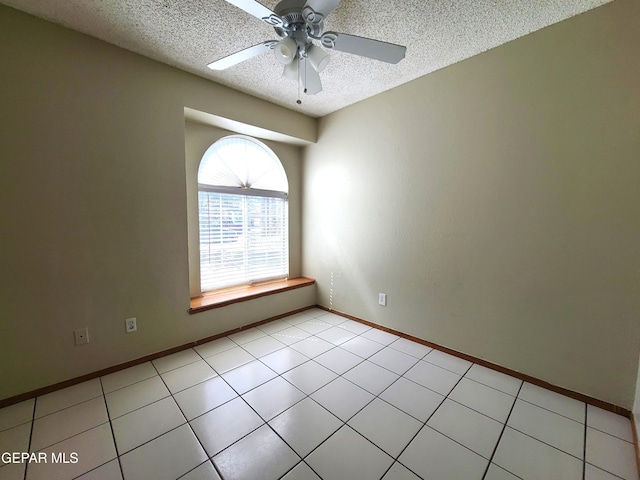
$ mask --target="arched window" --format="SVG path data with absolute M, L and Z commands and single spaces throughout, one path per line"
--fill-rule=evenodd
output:
M 219 140 L 209 147 L 203 156 L 198 170 L 198 190 L 201 290 L 206 291 L 288 276 L 288 181 L 283 167 L 276 155 L 268 147 L 253 139 L 241 136 L 230 136 Z

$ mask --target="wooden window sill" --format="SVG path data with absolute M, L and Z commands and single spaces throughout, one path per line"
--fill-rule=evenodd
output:
M 188 313 L 193 314 L 257 298 L 303 287 L 315 284 L 315 279 L 303 277 L 289 279 L 276 281 L 257 285 L 248 286 L 230 290 L 229 289 L 216 292 L 206 293 L 199 297 L 191 298 Z

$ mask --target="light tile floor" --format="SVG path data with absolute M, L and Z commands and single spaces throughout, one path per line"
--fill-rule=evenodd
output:
M 337 480 L 407 480 L 416 479 L 457 480 L 561 479 L 566 480 L 638 480 L 630 420 L 430 348 L 318 309 L 312 309 L 196 347 L 0 410 L 0 452 L 34 452 L 48 462 L 0 463 L 0 480 L 29 479 L 136 480 L 140 479 Z

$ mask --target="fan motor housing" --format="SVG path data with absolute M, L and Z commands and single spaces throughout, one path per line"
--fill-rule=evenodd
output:
M 302 14 L 302 10 L 306 3 L 306 0 L 283 0 L 274 7 L 274 12 L 282 18 L 283 22 L 283 26 L 274 27 L 277 34 L 281 37 L 288 37 L 291 31 L 310 29 L 307 32 L 313 36 L 318 36 L 322 33 L 323 27 L 323 21 L 316 24 L 309 24 L 305 26 L 305 20 Z

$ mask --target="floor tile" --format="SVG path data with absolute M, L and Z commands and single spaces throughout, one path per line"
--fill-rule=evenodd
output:
M 50 463 L 32 463 L 28 467 L 26 480 L 47 480 L 70 479 L 92 470 L 116 458 L 116 452 L 109 423 L 99 426 L 44 449 L 48 459 L 52 458 L 52 453 L 63 454 L 68 459 L 72 459 L 71 454 L 76 452 L 78 461 L 77 463 L 56 464 L 54 469 Z
M 281 377 L 277 377 L 243 395 L 244 400 L 266 421 L 270 420 L 277 415 L 284 411 L 304 398 L 305 394 Z
M 162 378 L 171 392 L 176 393 L 190 387 L 203 382 L 218 375 L 212 367 L 203 360 L 198 361 L 172 370 L 162 374 Z
M 141 381 L 158 375 L 158 373 L 151 362 L 147 362 L 101 377 L 102 384 L 105 394 Z
M 429 420 L 427 425 L 485 458 L 490 460 L 503 428 L 503 424 L 458 403 L 451 400 L 446 399 Z
M 26 463 L 13 463 L 3 466 L 0 462 L 0 479 L 5 480 L 24 480 L 25 476 L 26 467 Z
M 309 361 L 283 374 L 283 377 L 305 393 L 310 394 L 322 387 L 338 376 L 336 374 L 325 367 L 313 361 Z
M 369 358 L 370 361 L 391 371 L 399 375 L 403 374 L 419 361 L 418 359 L 412 356 L 391 348 L 386 347 Z
M 519 480 L 519 477 L 518 477 L 498 466 L 492 463 L 489 467 L 486 475 L 483 480 Z
M 343 423 L 336 417 L 310 398 L 308 397 L 274 418 L 268 424 L 303 458 L 333 433 L 341 427 Z
M 277 374 L 256 359 L 254 361 L 222 374 L 224 379 L 237 393 L 241 395 L 277 376 Z
M 433 350 L 423 358 L 423 360 L 441 367 L 460 375 L 464 375 L 472 365 L 472 362 L 463 359 L 438 350 Z
M 380 398 L 393 405 L 406 413 L 425 423 L 446 397 L 433 391 L 414 382 L 401 377 L 395 382 L 380 394 Z
M 257 326 L 257 327 L 268 335 L 272 335 L 275 333 L 290 327 L 291 325 L 283 320 L 276 320 Z
M 255 327 L 253 327 L 236 333 L 228 336 L 229 340 L 230 339 L 239 345 L 242 345 L 262 337 L 266 335 L 265 332 Z
M 116 458 L 83 475 L 77 478 L 77 480 L 122 480 L 122 476 L 119 462 Z
M 467 378 L 463 377 L 449 395 L 449 398 L 490 417 L 502 423 L 505 423 L 515 401 L 515 397 L 502 392 Z
M 488 462 L 486 459 L 450 439 L 426 425 L 418 434 L 401 455 L 398 460 L 411 470 L 423 478 L 443 480 L 481 480 Z
M 457 357 L 321 309 L 311 309 L 222 338 L 0 410 L 0 451 L 44 450 L 47 455 L 79 453 L 77 464 L 0 464 L 0 479 L 132 480 L 138 478 L 202 480 L 223 480 L 213 461 L 225 472 L 224 477 L 288 480 L 370 479 L 389 480 L 439 479 L 526 480 L 639 480 L 629 419 L 620 416 Z
M 584 480 L 620 480 L 621 477 L 615 476 L 605 471 L 587 463 L 585 466 L 585 475 Z
M 344 323 L 350 321 L 350 320 L 343 316 L 328 312 L 324 311 L 324 313 L 316 315 L 311 315 L 315 318 L 317 318 L 326 323 L 336 326 Z M 309 314 L 308 311 L 304 313 Z
M 296 325 L 304 322 L 309 321 L 316 317 L 321 316 L 321 314 L 314 315 L 307 313 L 309 311 L 305 311 L 282 318 L 282 320 L 292 325 Z M 325 314 L 324 310 L 322 314 Z
M 32 428 L 32 424 L 30 423 L 24 423 L 15 427 L 0 432 L 0 454 L 7 452 L 29 452 L 29 442 Z M 0 467 L 5 468 L 4 462 L 0 461 Z
M 339 377 L 334 380 L 312 394 L 311 397 L 313 399 L 343 421 L 347 421 L 373 399 L 373 395 L 355 384 L 346 380 L 341 377 Z
M 34 412 L 35 399 L 30 399 L 25 401 L 0 409 L 0 432 L 17 426 L 32 421 Z
M 244 480 L 248 479 L 277 480 L 301 460 L 290 447 L 268 427 L 264 425 L 219 454 L 212 459 L 225 480 Z
M 394 458 L 398 456 L 419 430 L 423 424 L 414 418 L 383 401 L 376 398 L 353 417 L 347 424 Z
M 172 397 L 167 397 L 158 401 L 115 419 L 112 423 L 118 453 L 121 455 L 185 423 L 186 420 Z
M 285 344 L 279 341 L 275 338 L 271 336 L 265 336 L 260 338 L 244 344 L 243 348 L 253 355 L 254 357 L 258 358 L 276 351 L 286 346 Z
M 223 337 L 197 346 L 193 349 L 203 358 L 207 358 L 230 349 L 239 347 L 238 345 L 227 337 Z
M 250 408 L 242 398 L 238 397 L 197 418 L 189 423 L 210 457 L 214 455 L 262 425 L 264 421 Z
M 226 372 L 255 360 L 253 356 L 245 350 L 238 346 L 215 354 L 205 359 L 208 364 L 215 369 L 218 374 L 222 374 Z
M 308 357 L 289 347 L 284 348 L 260 358 L 260 361 L 279 374 L 281 374 L 309 360 Z
M 351 352 L 361 357 L 366 359 L 385 347 L 381 344 L 372 340 L 370 340 L 361 336 L 358 336 L 342 344 L 341 343 L 341 348 Z
M 384 345 L 388 345 L 399 339 L 397 335 L 393 334 L 377 329 L 370 329 L 362 334 L 361 336 L 377 342 Z
M 617 437 L 628 442 L 633 442 L 633 434 L 630 419 L 591 405 L 587 405 L 587 425 L 593 428 Z
M 298 342 L 291 345 L 291 349 L 292 348 L 306 356 L 310 358 L 313 358 L 335 347 L 333 344 L 322 339 L 315 337 L 310 337 Z
M 279 341 L 287 345 L 290 345 L 301 341 L 312 336 L 312 334 L 306 331 L 293 326 L 289 325 L 289 327 L 274 334 L 273 333 L 273 337 Z
M 579 422 L 584 423 L 585 419 L 585 403 L 565 396 L 560 394 L 529 383 L 525 382 L 522 387 L 518 396 L 520 398 L 541 407 Z
M 399 339 L 390 344 L 389 343 L 389 347 L 407 354 L 419 359 L 421 359 L 426 355 L 433 350 L 432 348 L 404 338 L 399 338 Z
M 493 459 L 494 463 L 517 476 L 529 480 L 547 480 L 551 479 L 578 480 L 582 479 L 583 464 L 579 459 L 513 429 L 507 426 L 504 431 Z
M 392 458 L 364 438 L 348 426 L 346 424 L 306 458 L 306 462 L 318 473 L 323 480 L 366 479 L 380 478 L 393 462 Z
M 366 360 L 344 374 L 345 378 L 358 385 L 373 394 L 378 395 L 390 385 L 398 379 L 399 375 Z
M 177 393 L 174 397 L 187 420 L 191 420 L 219 406 L 236 397 L 237 393 L 220 377 L 216 377 Z
M 221 480 L 221 478 L 215 470 L 211 461 L 206 461 L 193 470 L 188 473 L 182 477 L 180 477 L 180 480 Z
M 339 345 L 357 336 L 356 334 L 350 331 L 345 329 L 341 325 L 331 327 L 316 334 L 316 336 L 325 340 L 335 345 Z
M 315 307 L 313 308 L 307 309 L 302 312 L 304 314 L 308 315 L 312 317 L 318 317 L 326 315 L 331 315 L 336 316 L 341 318 L 345 318 L 331 312 L 330 310 L 322 308 Z
M 343 322 L 339 323 L 339 327 L 355 334 L 360 335 L 365 332 L 371 329 L 371 327 L 362 323 L 348 319 Z M 322 320 L 328 323 L 327 317 L 323 317 Z
M 161 374 L 192 363 L 202 360 L 202 357 L 191 348 L 153 360 L 152 362 L 158 372 Z
M 635 450 L 633 444 L 620 439 L 616 437 L 588 427 L 587 431 L 586 454 L 586 461 L 590 464 L 594 465 L 599 468 L 627 480 L 638 480 L 638 469 L 635 458 Z
M 321 480 L 306 463 L 302 462 L 295 466 L 292 470 L 283 477 L 282 476 L 282 480 Z
M 104 399 L 102 396 L 59 411 L 35 420 L 31 440 L 31 450 L 36 451 L 105 423 L 109 421 Z
M 522 400 L 518 399 L 509 418 L 508 423 L 510 427 L 581 459 L 584 453 L 584 424 L 575 421 Z
M 38 397 L 36 402 L 35 415 L 35 419 L 43 416 L 97 397 L 102 396 L 102 386 L 98 378 L 69 387 Z
M 453 389 L 461 378 L 459 375 L 435 365 L 421 360 L 414 366 L 410 370 L 405 373 L 404 377 L 445 396 Z
M 420 480 L 420 478 L 404 466 L 398 462 L 395 462 L 385 475 L 382 480 Z
M 125 480 L 173 480 L 185 474 L 206 460 L 207 456 L 190 428 L 185 424 L 127 453 L 120 457 Z
M 318 363 L 328 368 L 334 372 L 340 375 L 344 373 L 363 361 L 364 360 L 360 357 L 339 347 L 337 347 L 326 352 L 316 357 L 314 360 Z
M 151 378 L 120 389 L 110 393 L 105 396 L 109 414 L 111 420 L 170 395 L 169 391 L 159 376 Z
M 477 364 L 474 364 L 467 372 L 465 375 L 466 378 L 473 380 L 513 396 L 517 395 L 523 382 L 516 378 Z
M 307 321 L 299 323 L 295 326 L 310 333 L 316 335 L 321 332 L 328 329 L 334 327 L 331 324 L 323 322 L 318 319 L 312 319 Z

